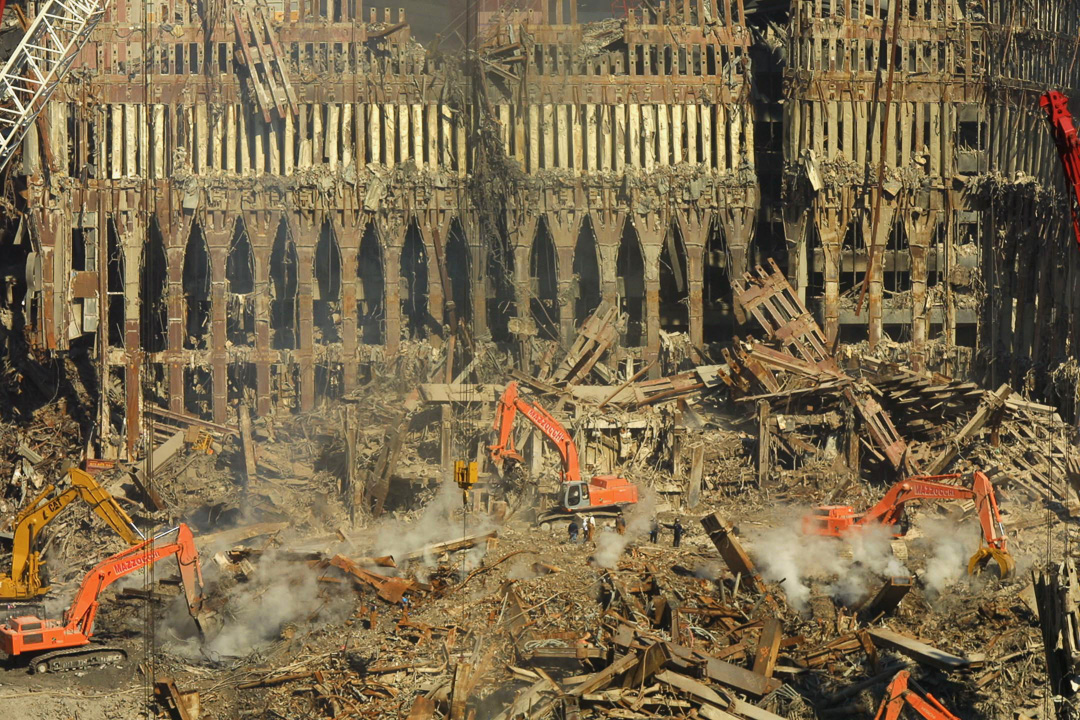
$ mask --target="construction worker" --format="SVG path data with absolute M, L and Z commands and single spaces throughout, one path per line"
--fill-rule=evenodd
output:
M 626 527 L 626 523 L 624 518 L 620 513 L 616 518 L 616 530 L 620 535 L 625 534 Z
M 578 539 L 579 527 L 576 518 L 571 520 L 571 521 L 568 527 L 569 539 L 570 544 L 576 544 Z
M 684 531 L 684 529 L 679 519 L 676 519 L 672 526 L 673 532 L 673 546 L 676 548 L 680 547 L 681 541 Z
M 585 525 L 585 539 L 590 543 L 592 543 L 594 539 L 595 527 L 595 518 L 591 515 L 587 515 L 584 521 Z
M 651 526 L 649 534 L 649 541 L 653 544 L 657 544 L 660 530 L 660 525 L 657 518 L 654 517 Z

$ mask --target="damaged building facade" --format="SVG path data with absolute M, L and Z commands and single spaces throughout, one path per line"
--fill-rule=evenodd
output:
M 602 23 L 580 23 L 574 0 L 546 0 L 526 15 L 509 14 L 464 38 L 470 51 L 425 48 L 412 39 L 404 10 L 348 2 L 261 4 L 113 3 L 25 143 L 15 182 L 28 219 L 19 238 L 28 254 L 24 303 L 9 298 L 34 347 L 47 353 L 89 352 L 100 372 L 105 453 L 131 454 L 138 440 L 143 399 L 223 423 L 246 395 L 258 414 L 310 409 L 363 383 L 368 365 L 391 358 L 405 342 L 442 343 L 459 323 L 471 338 L 506 343 L 527 359 L 537 340 L 566 342 L 603 301 L 626 314 L 612 362 L 630 359 L 642 367 L 660 354 L 664 332 L 684 332 L 699 349 L 743 333 L 731 281 L 769 257 L 775 258 L 832 342 L 901 342 L 913 365 L 1016 383 L 1047 397 L 1048 371 L 1075 354 L 1079 274 L 1059 159 L 1038 101 L 1042 91 L 1080 88 L 1076 51 L 1080 6 L 1073 0 L 1028 5 L 1017 2 L 794 0 L 784 9 L 713 0 L 669 0 Z

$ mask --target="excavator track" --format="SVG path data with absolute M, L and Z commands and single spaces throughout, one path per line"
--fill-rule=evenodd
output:
M 127 657 L 127 652 L 123 648 L 97 645 L 88 645 L 80 647 L 51 652 L 36 656 L 30 661 L 30 669 L 33 674 L 41 674 L 49 672 L 61 672 L 114 665 L 124 661 Z
M 570 512 L 557 508 L 544 511 L 538 515 L 535 524 L 541 526 L 549 526 L 553 523 L 558 523 L 563 522 L 568 523 L 576 516 L 592 515 L 597 518 L 602 519 L 612 519 L 622 515 L 622 511 L 617 507 L 610 507 L 602 509 L 597 509 L 583 508 Z

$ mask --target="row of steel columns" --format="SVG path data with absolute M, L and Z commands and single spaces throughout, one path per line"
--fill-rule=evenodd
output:
M 297 255 L 298 343 L 291 355 L 298 368 L 300 411 L 311 411 L 316 404 L 313 314 L 315 250 L 326 214 L 310 212 L 233 211 L 213 210 L 197 218 L 208 248 L 211 272 L 209 365 L 212 379 L 212 415 L 215 422 L 228 422 L 227 278 L 226 266 L 238 216 L 246 227 L 253 254 L 255 278 L 254 293 L 255 345 L 253 359 L 256 369 L 256 412 L 262 416 L 272 411 L 271 365 L 279 361 L 279 351 L 271 348 L 270 297 L 270 257 L 280 224 L 284 218 Z M 629 218 L 624 211 L 591 215 L 600 269 L 601 299 L 617 304 L 617 258 L 626 222 L 631 222 L 640 241 L 645 267 L 645 360 L 655 359 L 659 349 L 659 261 L 672 218 L 659 216 Z M 161 356 L 166 366 L 170 410 L 183 411 L 190 351 L 184 351 L 185 303 L 183 284 L 184 255 L 195 218 L 190 217 L 170 229 L 163 228 L 167 266 L 167 348 Z M 341 285 L 343 382 L 346 393 L 356 387 L 358 346 L 357 257 L 368 218 L 332 212 L 329 216 L 341 253 Z M 136 436 L 141 377 L 139 272 L 147 229 L 129 223 L 123 236 L 126 259 L 125 341 L 127 362 L 129 440 Z M 391 216 L 375 219 L 382 253 L 385 320 L 385 351 L 388 356 L 398 351 L 402 319 L 399 277 L 402 248 L 411 218 Z M 690 336 L 695 344 L 702 344 L 702 284 L 704 251 L 713 218 L 712 213 L 675 215 L 684 242 L 689 299 Z M 454 214 L 433 211 L 415 217 L 425 245 L 428 268 L 428 309 L 438 322 L 447 322 L 433 233 L 437 232 L 444 248 Z M 585 214 L 565 215 L 550 213 L 546 217 L 557 254 L 559 298 L 572 298 L 574 252 Z M 469 241 L 472 334 L 479 337 L 486 333 L 486 259 L 473 218 L 462 217 L 461 222 Z M 536 215 L 511 222 L 515 261 L 516 308 L 519 316 L 527 316 L 532 288 L 528 262 L 539 219 Z M 729 220 L 724 226 L 735 257 L 744 259 L 748 228 L 736 228 Z M 560 335 L 568 345 L 577 331 L 573 310 L 569 306 L 560 312 Z
M 882 200 L 879 213 L 876 223 L 870 213 L 856 211 L 851 191 L 845 190 L 835 197 L 815 199 L 810 211 L 797 218 L 786 218 L 787 232 L 796 232 L 801 241 L 789 244 L 789 269 L 796 288 L 806 288 L 806 254 L 813 252 L 805 236 L 805 219 L 813 221 L 822 248 L 824 263 L 824 332 L 830 344 L 834 342 L 840 327 L 840 277 L 844 240 L 853 222 L 862 223 L 862 237 L 866 239 L 866 256 L 870 255 L 870 245 L 874 245 L 874 259 L 861 312 L 866 316 L 869 346 L 875 347 L 883 338 L 883 299 L 884 259 L 890 233 L 895 222 L 902 223 L 909 250 L 912 309 L 912 338 L 910 354 L 912 364 L 917 370 L 923 367 L 932 308 L 928 305 L 928 253 L 933 235 L 942 219 L 938 211 L 912 208 L 899 213 L 897 203 Z

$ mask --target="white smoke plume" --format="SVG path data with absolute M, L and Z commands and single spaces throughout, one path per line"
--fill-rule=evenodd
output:
M 908 571 L 892 553 L 889 530 L 880 526 L 866 528 L 841 539 L 802 533 L 802 519 L 809 510 L 793 509 L 782 514 L 783 524 L 746 538 L 753 557 L 766 581 L 780 583 L 792 607 L 801 612 L 807 608 L 811 593 L 810 580 L 815 579 L 829 582 L 826 589 L 829 595 L 848 606 L 852 606 L 865 599 L 882 577 L 907 575 Z
M 805 610 L 811 594 L 810 580 L 826 582 L 825 590 L 833 598 L 849 606 L 866 599 L 883 578 L 909 575 L 910 571 L 892 554 L 890 530 L 883 526 L 867 526 L 840 539 L 805 534 L 801 533 L 803 510 L 794 510 L 789 514 L 783 514 L 780 527 L 765 530 L 746 539 L 753 557 L 766 581 L 781 583 L 791 605 L 801 612 Z M 965 576 L 968 560 L 979 547 L 980 530 L 977 521 L 970 519 L 961 524 L 945 519 L 924 518 L 917 524 L 923 536 L 918 542 L 926 549 L 927 559 L 922 580 L 930 595 L 939 595 Z
M 922 579 L 928 590 L 934 595 L 939 595 L 966 575 L 967 561 L 978 550 L 981 530 L 976 522 L 970 521 L 958 523 L 943 519 L 930 518 L 923 521 L 919 526 L 930 552 Z
M 592 564 L 602 568 L 614 568 L 629 544 L 647 534 L 652 525 L 656 508 L 656 495 L 649 487 L 639 487 L 639 501 L 624 511 L 626 522 L 625 534 L 621 534 L 608 529 L 597 528 L 596 541 L 596 549 L 592 557 Z
M 543 573 L 537 571 L 535 564 L 535 556 L 531 554 L 526 555 L 520 555 L 510 561 L 507 574 L 507 578 L 511 580 L 525 581 L 533 579 L 542 575 Z
M 909 572 L 900 560 L 893 554 L 891 545 L 892 537 L 891 531 L 883 525 L 865 526 L 861 531 L 850 534 L 842 541 L 851 551 L 851 564 L 841 572 L 836 582 L 829 587 L 829 594 L 849 607 L 853 607 L 865 600 L 874 590 L 882 577 L 908 576 Z
M 410 522 L 395 520 L 385 520 L 375 525 L 371 530 L 374 537 L 370 551 L 363 553 L 376 557 L 391 555 L 400 561 L 406 554 L 420 550 L 429 545 L 456 540 L 465 535 L 481 534 L 491 531 L 495 526 L 488 516 L 472 514 L 464 521 L 458 511 L 462 506 L 461 490 L 453 482 L 444 482 L 434 497 L 423 510 L 418 518 Z M 479 565 L 486 552 L 486 544 L 482 543 L 469 551 L 464 568 L 470 570 Z M 426 581 L 424 570 L 435 567 L 437 558 L 425 557 L 415 573 L 419 581 Z M 393 570 L 386 568 L 374 568 L 382 574 L 393 574 Z
M 169 648 L 179 654 L 191 657 L 205 656 L 215 660 L 228 657 L 246 657 L 256 650 L 280 638 L 284 628 L 290 624 L 305 625 L 310 621 L 342 621 L 355 604 L 355 595 L 344 593 L 320 596 L 316 570 L 304 563 L 285 558 L 272 551 L 263 554 L 255 564 L 255 569 L 246 582 L 240 582 L 227 588 L 226 602 L 218 611 L 201 646 L 191 632 L 193 626 L 182 596 L 178 597 L 171 606 L 166 623 L 167 635 L 175 640 L 186 638 L 188 643 L 173 642 Z M 210 575 L 214 569 L 204 567 L 204 573 Z M 207 577 L 209 587 L 214 586 Z
M 791 606 L 801 612 L 806 609 L 810 596 L 810 587 L 808 581 L 811 577 L 819 577 L 839 575 L 847 565 L 839 554 L 840 544 L 829 538 L 804 535 L 800 529 L 801 520 L 798 516 L 793 521 L 748 537 L 747 541 L 752 557 L 766 581 L 780 583 Z

